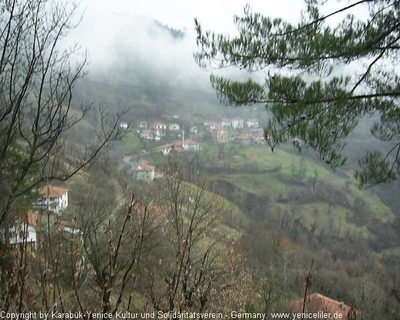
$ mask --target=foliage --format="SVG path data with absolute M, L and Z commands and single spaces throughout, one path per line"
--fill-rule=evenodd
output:
M 361 162 L 361 168 L 357 176 L 361 185 L 369 185 L 394 179 L 400 174 L 400 136 L 398 99 L 400 95 L 400 81 L 395 69 L 390 67 L 398 63 L 400 9 L 396 0 L 363 0 L 352 2 L 327 15 L 321 14 L 322 0 L 306 1 L 307 6 L 298 24 L 289 23 L 279 18 L 266 17 L 251 10 L 249 6 L 245 7 L 243 16 L 234 16 L 234 22 L 238 30 L 238 36 L 232 37 L 204 30 L 199 22 L 195 20 L 198 50 L 194 57 L 200 66 L 213 66 L 219 68 L 234 66 L 251 72 L 264 70 L 267 75 L 264 84 L 251 80 L 240 82 L 213 75 L 210 82 L 224 104 L 238 106 L 260 103 L 265 105 L 274 117 L 265 129 L 271 148 L 292 138 L 301 139 L 307 147 L 317 152 L 322 160 L 334 169 L 344 164 L 346 160 L 341 153 L 347 138 L 364 115 L 379 115 L 380 119 L 371 130 L 372 134 L 381 139 L 395 144 L 386 156 L 370 152 Z M 365 20 L 357 19 L 351 12 L 367 6 L 370 16 Z M 329 20 L 343 13 L 349 13 L 336 27 L 330 26 Z
M 148 295 L 151 309 L 165 311 L 184 310 L 200 312 L 211 310 L 215 311 L 234 310 L 243 307 L 247 301 L 251 277 L 244 265 L 242 257 L 238 255 L 230 244 L 225 246 L 221 232 L 213 236 L 213 231 L 225 210 L 224 204 L 218 196 L 206 191 L 204 182 L 200 183 L 196 186 L 185 182 L 185 176 L 182 166 L 178 165 L 177 170 L 173 170 L 170 164 L 163 173 L 165 177 L 161 189 L 162 201 L 164 208 L 167 222 L 160 232 L 160 246 L 156 256 L 159 260 L 149 264 L 148 269 Z
M 0 224 L 3 224 L 12 212 L 12 204 L 45 180 L 66 180 L 78 172 L 92 160 L 106 144 L 110 140 L 118 133 L 118 120 L 112 124 L 107 120 L 107 112 L 105 108 L 100 108 L 100 123 L 96 141 L 92 149 L 84 149 L 70 143 L 66 140 L 71 128 L 84 118 L 92 105 L 81 104 L 81 112 L 73 112 L 73 90 L 77 81 L 85 75 L 86 56 L 77 45 L 61 50 L 60 45 L 70 30 L 80 22 L 77 6 L 69 1 L 14 0 L 0 2 L 0 39 L 1 45 L 0 68 L 0 186 L 2 193 L 0 201 Z

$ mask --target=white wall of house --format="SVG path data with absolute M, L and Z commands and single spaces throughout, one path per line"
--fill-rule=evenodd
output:
M 222 120 L 220 124 L 222 125 L 220 126 L 227 127 L 231 127 L 232 123 L 231 121 L 226 120 Z
M 243 119 L 233 119 L 232 122 L 232 128 L 237 129 L 242 129 L 244 127 L 244 123 Z
M 37 242 L 37 238 L 36 229 L 32 226 L 27 226 L 24 224 L 20 226 L 16 226 L 9 228 L 9 240 L 10 244 L 20 244 L 24 242 L 25 241 L 28 243 L 35 243 Z
M 169 126 L 169 130 L 173 131 L 176 130 L 180 130 L 180 128 L 179 124 L 170 124 Z
M 58 197 L 44 199 L 46 198 L 39 199 L 34 205 L 34 206 L 39 207 L 43 209 L 47 209 L 47 208 L 57 214 L 68 207 L 68 192 L 67 192 L 62 195 Z
M 186 150 L 192 150 L 196 151 L 200 149 L 200 145 L 198 144 L 190 143 L 186 144 L 187 143 L 183 144 L 183 149 Z
M 259 123 L 257 119 L 257 121 L 255 120 L 247 120 L 246 122 L 246 126 L 249 128 L 257 128 L 259 127 Z

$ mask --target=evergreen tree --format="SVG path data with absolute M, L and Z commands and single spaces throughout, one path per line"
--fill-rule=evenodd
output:
M 370 150 L 359 162 L 361 169 L 355 173 L 361 185 L 370 185 L 396 179 L 400 173 L 400 111 L 398 104 L 400 93 L 400 81 L 395 67 L 398 61 L 400 45 L 400 2 L 392 0 L 364 0 L 348 3 L 337 11 L 324 15 L 319 12 L 326 1 L 308 0 L 299 23 L 295 24 L 253 12 L 249 6 L 245 7 L 243 16 L 234 16 L 234 22 L 238 30 L 238 35 L 234 37 L 203 30 L 200 23 L 195 19 L 198 50 L 194 57 L 201 67 L 211 66 L 219 68 L 234 66 L 251 72 L 265 70 L 267 75 L 264 84 L 251 80 L 240 82 L 212 75 L 211 83 L 222 103 L 237 106 L 256 104 L 264 104 L 273 116 L 264 131 L 272 150 L 278 144 L 294 138 L 302 140 L 298 148 L 307 147 L 316 151 L 322 160 L 334 169 L 344 164 L 346 160 L 341 153 L 345 145 L 346 139 L 362 117 L 368 115 L 379 115 L 380 119 L 373 127 L 371 131 L 374 136 L 393 143 L 393 148 L 386 154 Z M 349 12 L 368 6 L 369 15 L 365 20 L 359 19 Z M 349 13 L 335 28 L 329 25 L 331 19 L 343 13 Z

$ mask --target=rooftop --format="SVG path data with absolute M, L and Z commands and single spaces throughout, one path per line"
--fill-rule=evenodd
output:
M 140 165 L 135 168 L 134 167 L 134 171 L 152 171 L 156 168 L 155 167 L 150 165 L 145 164 L 141 164 L 143 165 Z
M 56 198 L 61 196 L 68 192 L 70 190 L 65 188 L 52 185 L 47 185 L 39 189 L 39 194 L 44 197 L 47 198 Z
M 349 306 L 343 303 L 330 298 L 318 293 L 308 294 L 306 298 L 305 312 L 317 312 L 319 311 L 327 313 L 333 314 L 337 313 L 342 315 L 341 319 L 355 319 L 356 311 Z M 304 299 L 302 298 L 297 300 L 290 304 L 292 312 L 302 312 Z
M 30 209 L 27 213 L 27 221 L 28 225 L 30 225 L 34 227 L 38 226 L 37 225 L 37 221 L 38 215 L 37 217 L 37 212 L 35 212 L 31 210 Z
M 191 139 L 186 139 L 184 142 L 185 145 L 190 144 L 198 144 L 200 143 L 196 141 Z

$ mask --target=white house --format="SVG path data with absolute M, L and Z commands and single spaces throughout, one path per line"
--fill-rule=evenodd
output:
M 126 130 L 128 129 L 128 123 L 124 122 L 120 122 L 119 125 L 120 128 Z
M 231 127 L 232 123 L 232 121 L 231 120 L 227 118 L 223 118 L 222 120 L 221 118 L 220 124 L 221 126 L 226 127 Z
M 167 127 L 167 125 L 163 123 L 157 122 L 155 123 L 153 123 L 152 126 L 153 129 L 165 130 Z
M 64 209 L 68 207 L 68 189 L 56 186 L 51 185 L 47 185 L 39 189 L 39 193 L 41 197 L 36 203 L 35 205 L 40 208 L 44 209 L 48 209 L 52 211 L 57 214 L 64 210 Z
M 244 123 L 243 119 L 239 118 L 233 118 L 231 124 L 232 128 L 237 129 L 242 129 L 244 127 Z
M 150 181 L 154 180 L 155 174 L 155 167 L 147 164 L 142 164 L 140 165 L 139 165 L 133 169 L 134 174 L 134 178 L 137 180 Z
M 196 151 L 200 150 L 200 146 L 198 142 L 194 140 L 188 139 L 186 140 L 184 140 L 182 145 L 183 149 L 183 150 L 188 151 Z
M 247 119 L 246 122 L 246 126 L 249 128 L 258 128 L 259 126 L 259 122 L 257 118 L 253 118 L 251 119 Z
M 266 142 L 265 137 L 264 131 L 260 129 L 259 131 L 253 132 L 252 137 L 253 142 L 255 143 L 264 144 Z
M 142 139 L 151 140 L 153 140 L 153 134 L 152 130 L 144 129 L 146 130 L 141 130 L 139 134 Z
M 157 137 L 159 138 L 165 136 L 165 131 L 162 129 L 153 129 L 153 137 L 157 138 Z M 155 140 L 159 140 L 161 139 L 157 139 Z
M 142 128 L 147 128 L 148 127 L 148 123 L 145 121 L 140 121 L 138 125 L 138 127 L 144 129 Z
M 36 247 L 37 239 L 36 229 L 37 225 L 37 214 L 30 209 L 27 214 L 25 222 L 16 222 L 13 226 L 9 228 L 9 243 L 12 245 L 23 244 L 24 242 L 32 246 L 32 247 Z
M 180 128 L 179 124 L 175 123 L 171 123 L 173 124 L 169 124 L 169 130 L 172 131 L 176 131 L 180 130 Z
M 174 146 L 170 144 L 168 145 L 160 146 L 159 149 L 164 156 L 165 156 L 169 155 L 171 151 L 172 151 Z
M 59 220 L 58 223 L 58 230 L 72 235 L 78 235 L 82 233 L 80 229 L 76 227 L 76 225 L 75 221 L 61 220 Z

